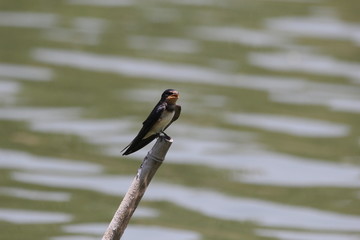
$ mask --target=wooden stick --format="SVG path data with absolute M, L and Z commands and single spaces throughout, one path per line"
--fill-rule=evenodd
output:
M 119 240 L 123 234 L 132 216 L 144 194 L 148 185 L 165 158 L 167 152 L 171 145 L 173 141 L 172 139 L 168 139 L 164 136 L 160 136 L 151 150 L 147 154 L 138 170 L 137 174 L 128 190 L 119 207 L 114 215 L 112 220 L 104 234 L 102 240 Z

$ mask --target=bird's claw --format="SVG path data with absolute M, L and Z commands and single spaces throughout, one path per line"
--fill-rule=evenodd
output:
M 161 132 L 167 140 L 171 140 L 171 137 L 168 135 L 163 131 L 161 131 Z

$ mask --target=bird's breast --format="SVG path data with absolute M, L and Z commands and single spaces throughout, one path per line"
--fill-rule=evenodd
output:
M 144 138 L 146 138 L 152 135 L 159 133 L 164 130 L 164 129 L 171 121 L 174 116 L 175 112 L 175 111 L 170 112 L 166 110 L 161 114 L 161 116 L 160 117 L 150 130 L 146 135 Z

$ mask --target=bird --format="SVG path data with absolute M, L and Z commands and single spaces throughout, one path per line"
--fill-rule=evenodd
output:
M 131 143 L 122 150 L 123 154 L 121 155 L 128 155 L 137 151 L 142 148 L 148 144 L 156 138 L 160 136 L 161 132 L 166 138 L 171 139 L 164 131 L 175 121 L 179 118 L 181 111 L 181 106 L 176 104 L 179 97 L 179 92 L 174 89 L 167 89 L 162 93 L 161 98 L 144 122 L 142 127 L 137 135 L 131 142 Z

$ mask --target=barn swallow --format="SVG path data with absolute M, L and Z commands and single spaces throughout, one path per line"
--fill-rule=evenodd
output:
M 179 97 L 179 92 L 173 89 L 166 89 L 162 94 L 160 100 L 143 123 L 143 125 L 141 129 L 137 135 L 128 146 L 124 148 L 121 152 L 125 151 L 122 155 L 128 155 L 139 150 L 148 144 L 156 138 L 160 136 L 160 133 L 163 133 L 167 138 L 171 138 L 165 134 L 164 130 L 168 128 L 171 124 L 179 118 L 181 110 L 181 106 L 176 104 Z

